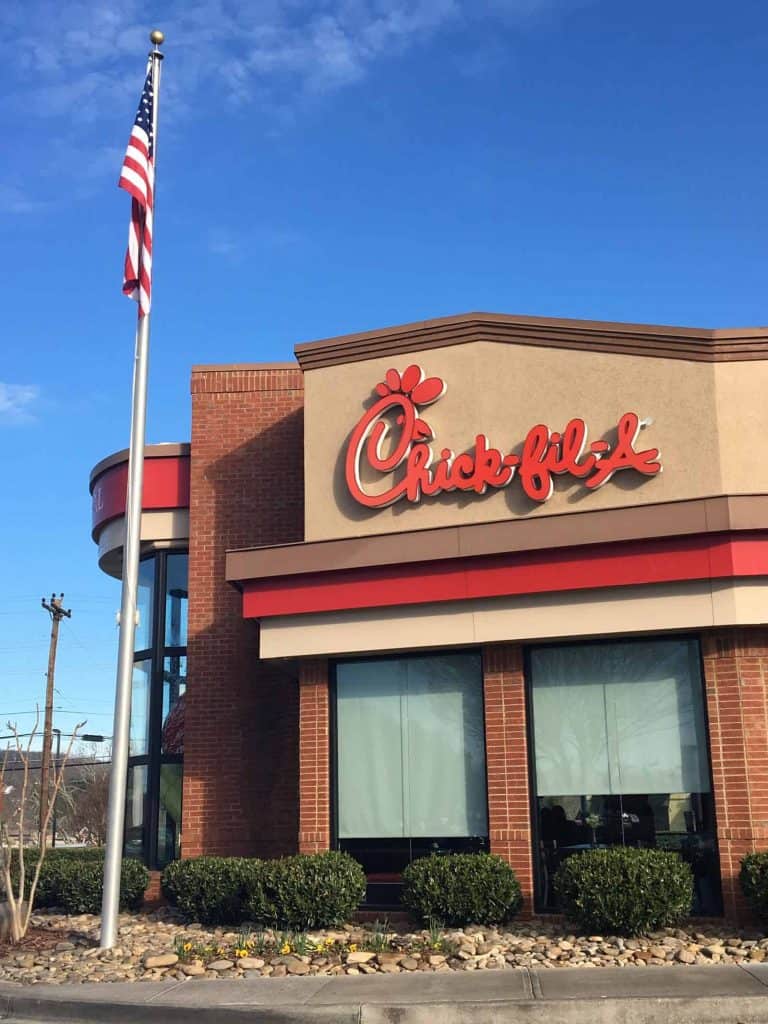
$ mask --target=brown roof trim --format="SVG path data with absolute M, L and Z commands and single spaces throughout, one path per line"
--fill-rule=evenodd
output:
M 146 445 L 144 449 L 145 458 L 189 457 L 191 452 L 191 446 L 189 442 L 168 442 Z M 126 448 L 107 456 L 94 466 L 89 476 L 89 486 L 91 493 L 96 479 L 111 467 L 128 461 L 130 450 Z
M 563 349 L 571 349 L 710 362 L 768 359 L 768 328 L 710 329 L 553 318 L 544 318 L 475 312 L 352 334 L 295 345 L 295 354 L 302 369 L 306 370 L 439 347 L 486 341 Z
M 384 565 L 391 565 L 549 548 L 684 535 L 768 528 L 768 494 L 721 496 L 615 509 L 568 513 L 541 517 L 332 540 L 228 551 L 226 557 L 226 580 L 235 583 L 253 579 Z
M 201 373 L 227 371 L 235 372 L 242 371 L 297 370 L 298 364 L 296 360 L 280 362 L 246 363 L 211 364 L 196 364 L 192 366 L 191 374 Z

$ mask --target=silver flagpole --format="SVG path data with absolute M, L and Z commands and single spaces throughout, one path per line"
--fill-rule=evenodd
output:
M 100 944 L 101 948 L 111 948 L 117 943 L 121 866 L 123 847 L 134 645 L 136 622 L 146 415 L 150 312 L 139 320 L 136 334 L 126 511 L 126 525 L 124 545 L 118 657 L 111 771 L 109 791 Z M 161 61 L 163 57 L 158 48 L 164 39 L 163 33 L 155 30 L 149 35 L 152 43 L 153 133 L 153 155 L 156 179 L 157 157 L 157 134 Z

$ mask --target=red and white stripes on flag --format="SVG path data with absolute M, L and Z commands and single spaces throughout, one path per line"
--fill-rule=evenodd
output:
M 154 194 L 154 149 L 153 126 L 154 91 L 152 77 L 152 61 L 150 61 L 136 117 L 123 163 L 118 184 L 131 195 L 132 199 L 128 246 L 125 259 L 123 293 L 138 302 L 138 318 L 148 315 L 151 305 L 153 204 Z

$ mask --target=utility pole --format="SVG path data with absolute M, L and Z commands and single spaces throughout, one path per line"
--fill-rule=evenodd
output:
M 71 611 L 63 608 L 63 593 L 56 597 L 55 592 L 47 602 L 45 598 L 41 598 L 41 605 L 49 613 L 52 623 L 49 652 L 46 688 L 46 695 L 40 782 L 40 846 L 44 848 L 46 841 L 44 823 L 48 808 L 50 763 L 51 759 L 55 661 L 58 640 L 59 624 L 64 617 L 71 618 Z

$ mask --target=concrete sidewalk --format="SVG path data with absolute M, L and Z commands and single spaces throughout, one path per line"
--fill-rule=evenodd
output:
M 0 985 L 0 1020 L 94 1022 L 101 1024 L 172 1024 L 183 1021 L 199 1024 L 239 1024 L 243 1022 L 270 1024 L 504 1024 L 519 1021 L 546 1024 L 644 1024 L 650 1022 L 689 1024 L 768 1024 L 768 964 L 764 965 L 632 969 L 627 968 L 477 971 L 462 973 L 424 973 L 390 976 L 291 978 L 212 982 L 127 983 L 48 986 Z

